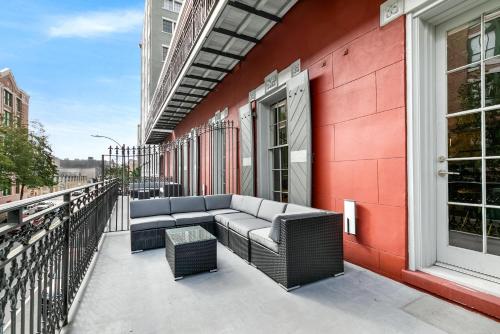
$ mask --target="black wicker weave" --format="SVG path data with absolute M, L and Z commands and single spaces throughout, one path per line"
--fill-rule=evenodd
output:
M 259 269 L 271 277 L 286 289 L 291 289 L 298 286 L 343 273 L 343 251 L 342 214 L 333 213 L 309 218 L 282 220 L 278 254 L 252 241 L 250 246 L 251 254 L 251 262 Z
M 179 279 L 186 275 L 207 271 L 213 271 L 217 269 L 217 239 L 200 226 L 190 226 L 181 228 L 165 230 L 165 254 L 175 279 Z
M 136 251 L 152 249 L 165 247 L 165 228 L 158 229 L 153 229 L 138 231 L 130 231 L 131 250 L 132 252 Z
M 228 248 L 230 249 L 240 257 L 248 262 L 250 262 L 250 243 L 249 239 L 246 238 L 235 232 L 229 229 Z
M 215 235 L 220 243 L 227 247 L 228 245 L 228 229 L 226 228 L 222 225 L 218 223 L 216 223 L 214 224 L 215 228 Z

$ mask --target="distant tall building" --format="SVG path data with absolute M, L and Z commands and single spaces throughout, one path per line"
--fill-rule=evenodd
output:
M 146 0 L 145 5 L 145 14 L 141 46 L 141 110 L 140 123 L 138 129 L 138 144 L 144 144 L 144 134 L 145 122 L 148 118 L 149 112 L 149 105 L 152 99 L 163 65 L 168 54 L 172 37 L 176 27 L 177 18 L 183 4 L 183 0 Z
M 28 125 L 29 99 L 29 95 L 18 86 L 10 69 L 6 68 L 1 70 L 0 71 L 0 92 L 1 96 L 0 103 L 0 121 L 2 126 L 17 127 Z M 11 185 L 0 189 L 0 204 L 10 202 L 19 199 L 20 187 L 13 182 Z

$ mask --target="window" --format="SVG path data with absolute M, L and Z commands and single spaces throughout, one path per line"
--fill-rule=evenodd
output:
M 13 94 L 6 90 L 4 90 L 4 104 L 11 107 L 13 106 Z
M 283 100 L 271 106 L 271 121 L 270 138 L 271 148 L 270 146 L 272 174 L 271 176 L 272 194 L 274 201 L 288 202 L 288 144 L 287 137 L 288 133 L 287 124 L 287 109 L 286 100 Z
M 169 33 L 173 33 L 175 26 L 174 22 L 166 19 L 163 19 L 163 32 Z
M 22 104 L 22 100 L 20 98 L 16 98 L 16 101 L 17 111 L 20 115 L 21 114 L 23 109 Z
M 11 113 L 6 111 L 4 113 L 3 121 L 3 125 L 6 126 L 10 126 L 11 124 Z
M 164 9 L 178 13 L 179 13 L 182 5 L 182 3 L 177 1 L 171 0 L 165 0 L 164 3 Z
M 164 61 L 166 60 L 169 48 L 166 46 L 162 46 L 162 60 Z

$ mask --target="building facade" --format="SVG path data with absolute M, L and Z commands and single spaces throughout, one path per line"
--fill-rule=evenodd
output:
M 29 104 L 29 95 L 18 86 L 11 70 L 7 68 L 0 70 L 0 92 L 1 96 L 0 103 L 0 117 L 1 125 L 12 127 L 28 126 Z M 10 186 L 0 190 L 0 204 L 18 200 L 20 195 L 20 187 L 15 184 L 14 180 Z
M 141 112 L 140 123 L 138 129 L 138 145 L 143 143 L 144 122 L 147 118 L 149 113 L 149 105 L 152 99 L 161 71 L 169 50 L 172 37 L 175 29 L 178 16 L 182 6 L 183 0 L 145 0 L 145 13 L 141 46 Z
M 417 287 L 500 319 L 500 4 L 494 0 L 446 0 L 332 1 L 310 0 L 230 2 L 193 0 L 184 5 L 171 48 L 180 53 L 167 59 L 145 123 L 144 140 L 151 144 L 195 136 L 198 127 L 216 118 L 232 121 L 239 126 L 239 188 L 229 191 L 343 212 L 346 199 L 356 202 L 356 229 L 344 234 L 344 255 L 346 260 L 388 277 Z M 205 150 L 197 145 L 188 150 L 182 167 L 177 163 L 184 151 L 164 171 L 179 169 L 176 173 L 200 169 L 196 161 L 206 159 L 215 149 Z M 200 194 L 210 187 L 206 174 L 201 171 L 184 180 L 197 183 Z M 204 16 L 203 24 L 192 24 Z M 222 152 L 230 149 L 222 143 Z

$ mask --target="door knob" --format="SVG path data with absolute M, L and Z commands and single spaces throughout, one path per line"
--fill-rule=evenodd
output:
M 460 173 L 458 172 L 449 172 L 445 170 L 441 169 L 439 170 L 438 171 L 438 175 L 443 177 L 447 175 L 460 175 Z

